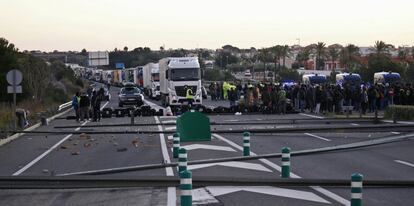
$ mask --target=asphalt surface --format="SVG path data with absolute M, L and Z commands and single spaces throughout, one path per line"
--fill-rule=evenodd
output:
M 138 130 L 174 130 L 175 126 L 115 127 L 81 127 L 86 125 L 130 123 L 130 118 L 105 118 L 98 122 L 78 123 L 74 120 L 56 119 L 47 126 L 41 126 L 36 130 L 65 131 L 83 131 L 87 135 L 59 135 L 27 134 L 7 144 L 0 147 L 0 176 L 49 176 L 58 174 L 139 165 L 156 164 L 179 161 L 172 156 L 172 142 L 171 135 L 150 134 L 140 134 Z M 291 178 L 350 179 L 351 174 L 358 172 L 364 175 L 364 179 L 391 180 L 414 180 L 414 140 L 405 141 L 358 149 L 303 156 L 291 156 Z M 0 190 L 0 205 L 174 205 L 179 204 L 179 188 L 153 188 L 149 187 L 124 189 L 116 188 L 109 189 L 45 190 Z M 194 204 L 225 205 L 348 205 L 350 200 L 350 187 L 231 187 L 208 187 L 193 189 Z M 251 152 L 257 155 L 280 152 L 282 147 L 289 147 L 294 151 L 332 146 L 369 140 L 396 135 L 396 132 L 360 132 L 354 131 L 350 133 L 319 133 L 255 134 L 251 135 Z M 237 162 L 229 162 L 216 164 L 194 165 L 189 167 L 195 177 L 268 178 L 280 178 L 281 159 L 276 158 Z M 209 116 L 211 122 L 233 122 L 241 125 L 212 126 L 212 129 L 284 128 L 292 128 L 304 126 L 326 126 L 326 123 L 319 121 L 321 117 L 310 114 L 268 115 L 213 115 Z M 181 143 L 188 150 L 188 161 L 241 156 L 243 144 L 242 134 L 212 134 L 212 141 Z M 364 205 L 411 205 L 414 200 L 414 188 L 364 188 L 363 199 Z M 154 176 L 178 176 L 176 168 L 166 168 L 106 175 L 115 177 Z M 174 123 L 177 117 L 140 117 L 135 119 L 135 123 Z M 119 88 L 111 87 L 111 101 L 102 103 L 103 107 L 118 108 L 117 93 Z M 124 131 L 135 130 L 138 134 L 95 135 L 86 133 L 92 131 Z M 332 123 L 332 125 L 372 125 L 372 122 L 351 122 L 345 121 Z M 204 105 L 227 106 L 229 102 L 205 100 Z M 304 119 L 315 120 L 292 124 L 282 119 Z M 275 122 L 267 125 L 252 125 L 245 122 Z M 73 126 L 77 128 L 56 129 L 55 126 Z M 161 104 L 156 101 L 148 100 L 152 106 Z

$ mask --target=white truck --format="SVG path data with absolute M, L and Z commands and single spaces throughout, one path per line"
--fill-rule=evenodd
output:
M 145 93 L 151 98 L 154 99 L 160 99 L 160 86 L 159 79 L 160 81 L 159 72 L 159 64 L 157 63 L 149 63 L 143 67 L 143 84 Z
M 200 69 L 200 65 L 197 57 L 167 57 L 169 58 L 164 58 L 159 61 L 160 85 L 161 100 L 164 105 L 177 106 L 188 104 L 188 100 L 186 98 L 186 93 L 185 86 L 192 89 L 193 93 L 194 100 L 192 104 L 195 105 L 201 105 L 202 103 L 201 73 Z

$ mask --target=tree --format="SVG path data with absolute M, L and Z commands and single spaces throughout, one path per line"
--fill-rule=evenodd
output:
M 87 55 L 87 51 L 84 47 L 81 51 L 81 55 L 87 56 L 85 55 Z
M 356 58 L 356 57 L 360 56 L 359 49 L 360 48 L 352 44 L 349 44 L 341 50 L 340 59 L 341 64 L 343 64 L 344 65 L 346 70 L 348 70 L 352 67 L 355 67 L 357 63 L 359 63 Z
M 386 44 L 385 42 L 381 41 L 376 41 L 374 46 L 375 52 L 378 57 L 384 55 L 389 55 L 389 49 L 394 47 L 390 44 Z
M 334 62 L 338 59 L 339 55 L 339 53 L 338 49 L 334 47 L 330 47 L 328 50 L 328 54 L 330 58 L 331 62 L 332 60 L 332 65 L 336 64 Z M 336 68 L 332 68 L 333 71 Z M 332 67 L 334 67 L 333 65 Z
M 283 64 L 283 68 L 287 67 L 286 66 L 286 57 L 290 56 L 291 55 L 291 51 L 289 46 L 288 45 L 284 45 L 281 50 L 281 54 L 283 61 L 282 66 Z
M 315 49 L 316 49 L 316 68 L 317 70 L 321 70 L 322 64 L 322 58 L 326 57 L 325 56 L 325 48 L 326 44 L 322 42 L 318 42 Z
M 299 66 L 305 67 L 306 63 L 309 59 L 310 54 L 310 50 L 309 48 L 305 48 L 301 51 L 300 51 L 296 57 L 296 61 L 299 62 Z
M 272 61 L 272 56 L 271 49 L 267 48 L 263 48 L 259 50 L 259 52 L 258 59 L 263 62 L 264 68 L 264 79 L 266 79 L 266 63 Z
M 128 47 L 126 45 L 123 49 L 124 52 L 128 52 Z

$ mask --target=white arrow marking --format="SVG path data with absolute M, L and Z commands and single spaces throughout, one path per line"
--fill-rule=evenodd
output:
M 245 191 L 269 195 L 285 197 L 304 200 L 310 201 L 330 204 L 331 203 L 327 201 L 315 194 L 311 192 L 280 188 L 267 186 L 239 187 L 237 186 L 218 186 L 216 187 L 206 187 L 207 190 L 214 196 L 218 196 L 236 192 L 241 191 Z
M 207 167 L 218 166 L 232 167 L 244 169 L 261 171 L 268 172 L 272 172 L 271 170 L 267 168 L 260 164 L 249 163 L 243 162 L 238 162 L 232 161 L 234 162 L 228 162 L 212 163 L 195 165 L 191 165 L 187 166 L 188 170 L 194 170 Z
M 207 145 L 201 144 L 190 144 L 192 145 L 181 146 L 187 150 L 204 149 L 210 150 L 227 151 L 232 152 L 236 152 L 233 148 L 224 146 Z
M 165 120 L 167 121 L 163 121 L 162 123 L 176 123 L 176 120 Z
M 176 128 L 176 126 L 172 126 L 174 127 L 167 127 L 164 129 L 169 131 L 170 130 L 175 130 Z

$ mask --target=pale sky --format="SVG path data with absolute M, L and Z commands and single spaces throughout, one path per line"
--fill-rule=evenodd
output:
M 85 47 L 88 51 L 121 49 L 126 45 L 130 49 L 147 46 L 154 50 L 165 44 L 166 48 L 219 48 L 227 43 L 240 48 L 267 47 L 279 44 L 297 44 L 300 37 L 301 46 L 322 41 L 328 44 L 338 43 L 343 44 L 351 43 L 361 46 L 371 46 L 377 40 L 382 40 L 395 46 L 414 45 L 414 0 L 394 0 L 390 1 L 368 0 L 213 0 L 100 0 L 0 0 L 0 35 L 16 45 L 21 50 L 34 50 L 51 51 L 55 49 L 60 51 L 73 50 L 79 51 Z

